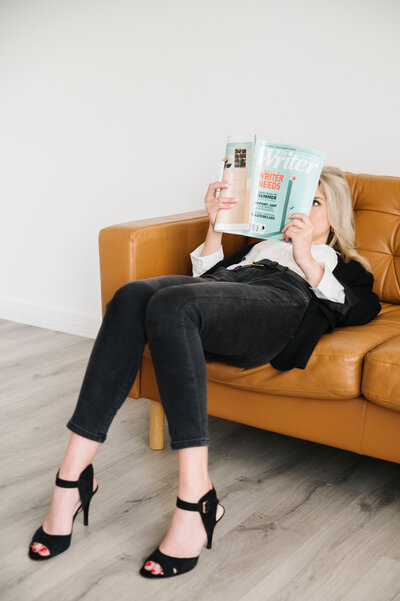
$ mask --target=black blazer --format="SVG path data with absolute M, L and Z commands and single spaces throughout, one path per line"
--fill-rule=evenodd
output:
M 374 278 L 358 261 L 352 259 L 346 264 L 338 254 L 338 262 L 332 273 L 344 287 L 345 295 L 345 302 L 341 303 L 320 299 L 313 293 L 309 306 L 298 329 L 284 349 L 274 358 L 270 362 L 275 369 L 285 371 L 295 367 L 304 369 L 317 343 L 323 334 L 331 331 L 336 327 L 366 324 L 379 314 L 381 307 L 378 297 L 372 290 Z M 251 243 L 232 255 L 222 260 L 202 275 L 211 274 L 220 266 L 226 267 L 240 262 L 256 243 Z

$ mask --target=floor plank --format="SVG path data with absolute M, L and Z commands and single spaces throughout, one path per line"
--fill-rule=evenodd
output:
M 118 413 L 93 464 L 100 484 L 90 508 L 89 526 L 84 528 L 81 513 L 75 521 L 71 546 L 65 553 L 47 562 L 35 563 L 26 554 L 32 534 L 47 513 L 57 471 L 70 433 L 65 425 L 73 411 L 94 340 L 0 319 L 0 401 L 2 412 L 0 439 L 2 502 L 0 508 L 1 531 L 5 550 L 0 567 L 0 598 L 9 601 L 70 601 L 149 600 L 158 595 L 165 601 L 203 600 L 260 601 L 400 601 L 400 465 L 208 416 L 211 445 L 209 451 L 210 476 L 227 513 L 215 529 L 212 550 L 203 549 L 197 567 L 188 574 L 162 581 L 147 581 L 137 573 L 145 557 L 160 543 L 169 526 L 177 495 L 177 453 L 169 448 L 169 434 L 165 427 L 166 449 L 152 452 L 148 447 L 149 401 L 128 399 Z

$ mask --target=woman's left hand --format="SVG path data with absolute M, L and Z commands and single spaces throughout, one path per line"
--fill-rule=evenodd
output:
M 324 268 L 312 257 L 311 248 L 313 233 L 313 227 L 310 217 L 303 213 L 294 213 L 289 216 L 290 222 L 286 224 L 282 230 L 283 234 L 281 238 L 284 238 L 286 243 L 291 238 L 293 247 L 293 258 L 305 275 L 308 281 L 313 287 L 317 287 L 321 280 L 324 274 Z
M 304 265 L 309 265 L 313 260 L 311 252 L 311 248 L 313 232 L 313 226 L 309 216 L 303 213 L 294 213 L 289 216 L 290 221 L 283 227 L 282 232 L 283 234 L 280 239 L 288 242 L 291 238 L 293 247 L 293 258 L 300 268 Z

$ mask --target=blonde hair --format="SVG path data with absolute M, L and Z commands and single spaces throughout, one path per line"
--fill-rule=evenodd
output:
M 327 244 L 340 254 L 346 264 L 352 259 L 359 261 L 367 271 L 372 272 L 371 266 L 368 260 L 357 252 L 356 247 L 356 235 L 350 188 L 344 173 L 341 169 L 331 166 L 325 166 L 322 170 L 319 183 L 320 188 L 326 199 L 327 205 L 328 220 L 331 226 L 327 241 Z

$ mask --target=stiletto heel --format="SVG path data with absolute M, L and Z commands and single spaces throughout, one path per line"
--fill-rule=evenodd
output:
M 89 507 L 89 503 L 83 508 L 84 514 L 84 525 L 86 526 L 88 525 Z
M 200 556 L 189 558 L 179 558 L 167 555 L 161 552 L 158 546 L 157 549 L 147 557 L 140 571 L 141 575 L 148 578 L 165 578 L 175 576 L 189 571 L 195 567 Z M 224 511 L 217 521 L 216 514 L 219 501 L 214 487 L 199 499 L 198 503 L 192 503 L 184 501 L 178 497 L 176 504 L 179 508 L 191 511 L 199 511 L 207 534 L 207 548 L 212 548 L 212 539 L 215 526 L 222 518 L 225 513 L 225 508 L 221 505 Z M 159 563 L 164 573 L 153 574 L 144 567 L 148 561 Z
M 47 560 L 67 550 L 71 542 L 72 533 L 65 535 L 52 535 L 44 531 L 41 525 L 33 535 L 29 548 L 29 557 L 34 560 Z M 70 481 L 59 478 L 59 469 L 56 476 L 56 485 L 65 488 L 71 488 L 78 487 L 81 503 L 73 515 L 72 527 L 76 516 L 81 511 L 83 511 L 84 517 L 84 525 L 88 525 L 88 518 L 90 501 L 98 489 L 98 485 L 93 492 L 93 465 L 89 464 L 81 473 L 77 481 Z M 51 555 L 40 555 L 40 553 L 33 551 L 32 546 L 34 542 L 40 543 L 46 546 Z

